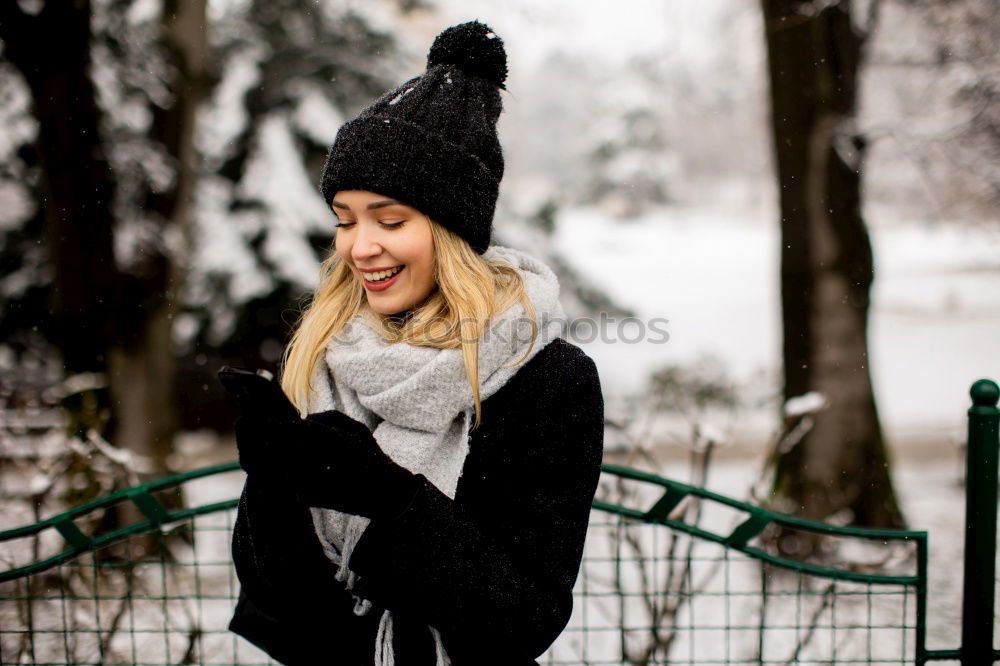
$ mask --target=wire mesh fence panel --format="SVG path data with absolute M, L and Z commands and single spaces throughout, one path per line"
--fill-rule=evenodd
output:
M 574 611 L 566 630 L 542 658 L 541 664 L 639 665 L 671 664 L 914 664 L 917 623 L 916 584 L 878 584 L 832 579 L 773 566 L 719 544 L 626 517 L 595 511 L 592 516 L 583 565 L 576 587 Z
M 228 548 L 235 510 L 225 509 L 185 519 L 147 534 L 139 534 L 83 554 L 45 571 L 0 583 L 0 663 L 65 664 L 272 664 L 265 654 L 226 629 L 237 599 L 238 587 Z
M 576 588 L 574 612 L 565 632 L 540 660 L 544 664 L 914 664 L 923 638 L 926 570 L 926 534 L 918 532 L 859 530 L 798 521 L 695 487 L 628 469 L 606 465 L 587 537 L 584 560 Z M 788 554 L 797 550 L 810 553 L 799 560 Z
M 925 610 L 920 591 L 926 580 L 926 537 L 923 533 L 871 532 L 803 523 L 693 487 L 630 470 L 606 466 L 584 549 L 584 559 L 575 589 L 574 610 L 566 630 L 539 660 L 540 664 L 915 664 Z M 170 512 L 155 500 L 157 491 L 236 470 L 235 465 L 223 465 L 131 489 L 29 527 L 0 533 L 3 562 L 20 567 L 0 572 L 0 663 L 67 664 L 270 664 L 268 656 L 227 629 L 239 590 L 229 551 L 236 501 L 228 499 Z M 773 544 L 810 543 L 808 535 L 817 531 L 840 544 L 821 553 L 822 565 L 786 558 Z M 117 502 L 140 508 L 145 520 L 101 534 L 91 528 Z

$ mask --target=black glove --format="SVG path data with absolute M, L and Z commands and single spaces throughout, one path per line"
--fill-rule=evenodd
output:
M 268 465 L 267 457 L 262 451 L 264 444 L 259 426 L 259 421 L 300 421 L 298 409 L 291 402 L 281 387 L 280 383 L 269 374 L 244 368 L 237 368 L 226 365 L 218 371 L 219 379 L 223 386 L 237 401 L 242 412 L 234 425 L 240 466 L 248 473 L 261 473 Z
M 269 456 L 264 451 L 266 444 L 262 436 L 259 418 L 247 415 L 241 415 L 236 420 L 234 426 L 239 466 L 249 475 L 264 476 L 270 467 Z
M 263 474 L 276 474 L 297 493 L 301 501 L 309 506 L 328 508 L 376 519 L 395 516 L 405 510 L 420 484 L 418 477 L 394 462 L 381 450 L 367 426 L 336 410 L 329 410 L 291 421 L 258 420 L 245 415 L 241 428 L 250 440 L 261 442 L 262 446 L 251 449 L 247 457 L 249 466 Z

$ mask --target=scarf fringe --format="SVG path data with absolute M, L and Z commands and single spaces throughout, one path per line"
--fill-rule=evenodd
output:
M 391 612 L 386 609 L 381 617 L 376 638 L 375 653 L 375 666 L 395 666 L 395 659 L 392 644 L 394 634 L 393 627 L 393 618 Z M 451 666 L 451 661 L 444 648 L 439 631 L 433 627 L 428 626 L 435 643 L 435 650 L 436 666 Z
M 391 612 L 385 609 L 380 620 L 375 646 L 375 666 L 394 666 L 395 662 L 394 655 L 394 651 L 392 647 L 393 633 L 393 620 Z

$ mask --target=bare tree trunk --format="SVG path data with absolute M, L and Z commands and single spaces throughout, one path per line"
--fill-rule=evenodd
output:
M 175 387 L 176 366 L 172 342 L 172 328 L 190 245 L 190 222 L 198 165 L 194 137 L 197 107 L 204 96 L 208 47 L 206 25 L 206 0 L 165 0 L 161 19 L 163 48 L 171 69 L 177 73 L 173 83 L 174 104 L 164 109 L 155 107 L 151 131 L 153 139 L 163 145 L 175 168 L 174 187 L 163 193 L 148 192 L 149 212 L 158 215 L 165 245 L 144 253 L 141 274 L 147 276 L 143 287 L 144 315 L 140 323 L 109 356 L 112 400 L 119 407 L 115 441 L 119 445 L 149 456 L 158 470 L 166 469 L 166 461 L 177 426 Z
M 4 56 L 21 71 L 32 95 L 33 113 L 38 122 L 37 147 L 41 169 L 46 243 L 53 275 L 49 306 L 67 374 L 105 370 L 107 344 L 115 337 L 110 322 L 119 278 L 112 246 L 113 217 L 111 207 L 115 182 L 100 133 L 100 115 L 90 74 L 90 0 L 75 2 L 46 2 L 36 16 L 23 13 L 17 2 L 0 2 L 0 39 L 4 40 Z
M 873 526 L 901 526 L 904 522 L 891 482 L 886 447 L 875 404 L 868 364 L 867 325 L 874 265 L 870 241 L 861 212 L 860 179 L 866 140 L 855 131 L 858 73 L 864 41 L 873 24 L 877 0 L 873 0 L 866 27 L 853 23 L 850 1 L 820 3 L 791 0 L 762 0 L 771 84 L 772 125 L 780 191 L 784 384 L 785 400 L 813 391 L 823 394 L 829 405 L 817 415 L 814 426 L 796 446 L 778 457 L 774 491 L 779 508 L 819 521 L 846 510 L 849 523 Z

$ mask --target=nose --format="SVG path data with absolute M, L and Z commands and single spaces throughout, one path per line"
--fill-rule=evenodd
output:
M 377 238 L 377 231 L 371 228 L 370 225 L 363 225 L 359 223 L 356 226 L 356 231 L 353 244 L 351 250 L 352 257 L 356 262 L 366 260 L 377 256 L 383 252 Z

